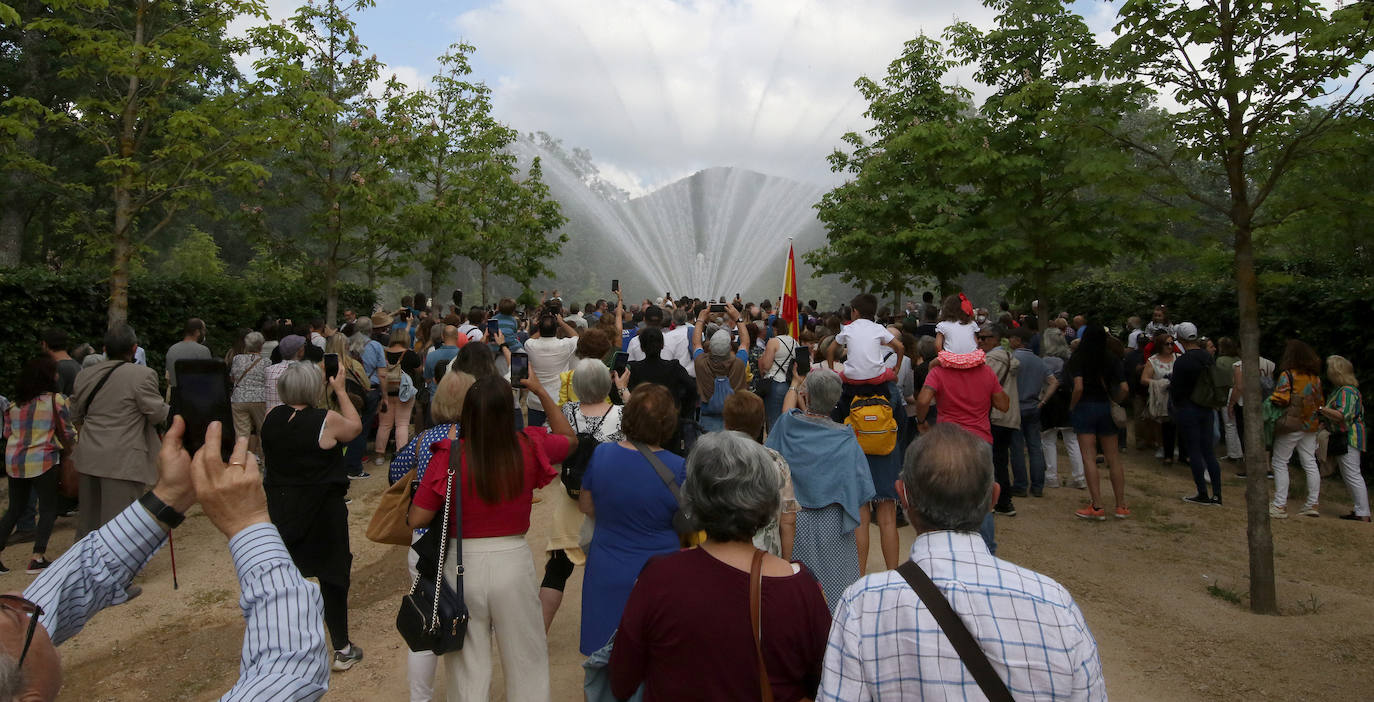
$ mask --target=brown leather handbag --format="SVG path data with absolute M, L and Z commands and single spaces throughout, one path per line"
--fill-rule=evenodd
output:
M 410 546 L 414 531 L 408 524 L 408 514 L 412 500 L 413 484 L 417 476 L 417 469 L 413 468 L 383 492 L 378 505 L 366 530 L 366 537 L 372 541 L 385 544 Z

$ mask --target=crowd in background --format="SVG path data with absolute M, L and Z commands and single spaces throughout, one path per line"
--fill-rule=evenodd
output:
M 1187 463 L 1195 488 L 1183 501 L 1207 507 L 1222 505 L 1221 453 L 1244 476 L 1242 370 L 1237 342 L 1171 319 L 1163 306 L 1114 330 L 1088 315 L 1017 313 L 1004 301 L 995 317 L 961 295 L 912 301 L 896 311 L 863 294 L 829 312 L 807 301 L 795 321 L 780 317 L 781 301 L 615 298 L 566 304 L 555 290 L 531 308 L 510 300 L 464 309 L 408 295 L 395 310 L 343 313 L 342 324 L 265 318 L 222 341 L 234 432 L 261 473 L 266 513 L 299 576 L 318 580 L 319 619 L 330 640 L 328 666 L 345 672 L 364 658 L 349 636 L 349 481 L 368 479 L 368 466 L 387 466 L 389 482 L 413 481 L 409 520 L 417 545 L 451 504 L 450 466 L 457 476 L 462 512 L 445 537 L 463 554 L 463 577 L 451 561 L 442 577 L 462 589 L 470 617 L 465 647 L 443 655 L 409 653 L 410 700 L 429 700 L 442 662 L 449 700 L 487 699 L 494 633 L 509 700 L 549 699 L 547 631 L 566 603 L 577 609 L 588 699 L 674 699 L 685 684 L 714 700 L 758 694 L 762 675 L 773 699 L 859 699 L 859 690 L 933 694 L 975 684 L 963 669 L 941 682 L 915 665 L 894 679 L 880 672 L 906 658 L 959 658 L 945 640 L 923 653 L 901 649 L 893 621 L 932 616 L 899 575 L 898 527 L 910 523 L 920 535 L 909 556 L 944 589 L 985 588 L 989 594 L 971 627 L 1003 681 L 1023 699 L 1089 699 L 1105 693 L 1095 643 L 1070 595 L 1050 579 L 996 559 L 996 519 L 1016 516 L 1015 503 L 1064 486 L 1087 491 L 1079 519 L 1131 518 L 1122 452 L 1153 450 L 1162 464 Z M 98 537 L 158 483 L 180 359 L 212 359 L 204 323 L 191 318 L 160 373 L 147 367 L 134 329 L 117 324 L 94 350 L 50 329 L 3 407 L 10 503 L 0 523 L 0 547 L 32 537 L 28 574 L 43 574 L 57 515 L 77 512 L 77 539 Z M 1320 458 L 1336 464 L 1354 506 L 1342 519 L 1371 521 L 1360 456 L 1366 449 L 1362 399 L 1351 362 L 1292 339 L 1277 363 L 1261 358 L 1259 374 L 1274 491 L 1271 518 L 1288 518 L 1289 465 L 1296 457 L 1308 492 L 1299 516 L 1319 517 Z M 553 514 L 541 573 L 525 537 L 534 504 Z M 1021 587 L 1055 593 L 1044 607 L 1009 609 Z M 762 577 L 762 625 L 744 617 L 752 577 Z M 866 573 L 872 523 L 887 572 Z M 565 586 L 577 567 L 585 568 L 580 602 L 564 603 Z M 1057 651 L 1065 661 L 1043 662 L 1015 653 L 1017 646 Z M 998 630 L 1006 618 L 1039 623 L 1035 636 Z M 425 559 L 412 550 L 408 568 L 415 577 Z M 1107 505 L 1100 482 L 1105 469 L 1114 501 Z M 875 608 L 907 606 L 875 620 Z M 72 462 L 75 487 L 59 477 Z

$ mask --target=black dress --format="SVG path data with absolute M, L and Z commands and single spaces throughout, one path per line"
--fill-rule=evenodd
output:
M 315 577 L 347 586 L 352 557 L 349 544 L 348 513 L 344 501 L 348 485 L 342 442 L 331 449 L 321 449 L 318 442 L 328 410 L 314 408 L 296 410 L 284 404 L 273 409 L 263 421 L 262 446 L 266 464 L 264 482 L 270 519 L 277 528 L 292 559 L 305 577 Z

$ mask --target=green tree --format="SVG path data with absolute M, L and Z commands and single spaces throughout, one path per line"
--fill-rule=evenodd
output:
M 933 278 L 944 292 L 956 277 L 970 270 L 978 248 L 968 235 L 967 216 L 978 195 L 964 185 L 963 170 L 989 158 L 975 136 L 978 130 L 966 89 L 943 84 L 950 65 L 939 42 L 923 35 L 906 43 L 902 55 L 891 63 L 881 83 L 863 76 L 855 84 L 870 104 L 864 115 L 875 122 L 865 136 L 850 132 L 842 138 L 853 152 L 836 149 L 829 158 L 833 171 L 849 175 L 853 179 L 825 194 L 816 206 L 818 217 L 827 227 L 827 246 L 805 253 L 804 260 L 815 268 L 814 275 L 838 273 L 845 282 L 901 297 L 912 290 L 920 277 Z
M 161 272 L 166 275 L 200 281 L 212 281 L 223 276 L 225 272 L 225 266 L 220 257 L 220 247 L 208 233 L 193 228 L 188 235 L 169 250 L 166 259 L 161 267 Z
M 423 195 L 405 208 L 404 219 L 423 244 L 415 254 L 427 275 L 431 295 L 438 300 L 442 283 L 455 269 L 454 263 L 474 237 L 478 219 L 474 208 L 484 169 L 491 169 L 492 175 L 512 162 L 506 150 L 517 138 L 517 133 L 496 121 L 491 114 L 490 89 L 483 83 L 470 81 L 471 69 L 468 58 L 476 49 L 467 43 L 456 43 L 439 60 L 442 70 L 432 78 L 429 89 L 417 93 L 406 109 L 415 115 L 418 128 L 410 150 L 407 171 Z
M 111 6 L 103 0 L 57 0 L 49 4 L 57 11 L 30 22 L 29 30 L 44 33 L 64 43 L 64 64 L 59 77 L 87 81 L 89 89 L 73 100 L 50 109 L 48 115 L 101 152 L 93 168 L 99 175 L 97 192 L 108 198 L 110 222 L 92 238 L 110 251 L 110 293 L 107 314 L 110 325 L 124 321 L 128 314 L 128 287 L 135 251 L 189 208 L 211 201 L 213 192 L 231 179 L 257 176 L 262 170 L 245 157 L 258 136 L 240 127 L 239 110 L 244 97 L 233 58 L 248 49 L 245 42 L 227 37 L 227 24 L 245 14 L 262 16 L 262 5 L 255 0 L 186 0 L 178 4 L 140 0 Z
M 1170 96 L 1180 106 L 1166 120 L 1175 144 L 1163 149 L 1118 131 L 1117 138 L 1137 151 L 1162 180 L 1228 222 L 1232 242 L 1244 376 L 1247 531 L 1250 567 L 1250 602 L 1254 612 L 1274 614 L 1278 611 L 1270 523 L 1259 371 L 1258 284 L 1255 267 L 1255 233 L 1282 221 L 1292 213 L 1278 209 L 1272 195 L 1351 113 L 1370 106 L 1363 83 L 1374 69 L 1369 60 L 1374 43 L 1374 8 L 1366 1 L 1332 11 L 1312 0 L 1247 1 L 1243 0 L 1208 0 L 1200 4 L 1179 0 L 1133 0 L 1121 6 L 1112 53 L 1114 75 L 1141 78 Z M 1199 189 L 1182 176 L 1180 164 L 1195 164 L 1227 185 L 1223 198 Z
M 511 156 L 501 151 L 474 168 L 473 189 L 468 193 L 472 219 L 472 232 L 461 254 L 479 267 L 482 304 L 487 305 L 491 274 L 508 276 L 525 289 L 535 277 L 553 275 L 546 262 L 558 255 L 568 236 L 555 233 L 566 221 L 557 202 L 550 197 L 547 185 L 542 182 L 542 168 L 539 157 L 534 159 L 525 179 L 521 180 Z
M 998 12 L 994 28 L 985 32 L 964 21 L 950 26 L 945 34 L 959 63 L 975 65 L 974 78 L 993 90 L 979 109 L 991 155 L 963 169 L 967 183 L 981 194 L 975 220 L 986 245 L 978 259 L 988 273 L 1013 277 L 1020 292 L 1034 292 L 1043 310 L 1053 310 L 1053 287 L 1062 274 L 1090 261 L 1108 260 L 1138 238 L 1138 183 L 1133 188 L 1128 153 L 1101 135 L 1104 128 L 1112 128 L 1120 115 L 1134 108 L 1135 87 L 1132 83 L 1106 84 L 1092 82 L 1106 58 L 1081 16 L 1069 10 L 1061 0 L 984 0 L 984 5 Z
M 340 277 L 362 266 L 370 277 L 391 273 L 400 265 L 388 253 L 409 248 L 409 240 L 393 218 L 406 187 L 395 177 L 403 156 L 402 140 L 410 138 L 411 119 L 390 105 L 404 99 L 402 86 L 392 78 L 381 96 L 370 94 L 369 85 L 380 78 L 381 64 L 375 55 L 369 56 L 356 35 L 350 11 L 373 6 L 373 0 L 328 0 L 301 6 L 288 22 L 252 29 L 249 36 L 267 55 L 254 64 L 264 98 L 258 106 L 258 128 L 266 133 L 277 156 L 271 166 L 286 182 L 280 187 L 264 187 L 259 191 L 278 208 L 301 208 L 306 214 L 302 231 L 269 233 L 271 237 L 295 242 L 304 258 L 319 267 L 326 291 L 326 320 L 336 321 Z

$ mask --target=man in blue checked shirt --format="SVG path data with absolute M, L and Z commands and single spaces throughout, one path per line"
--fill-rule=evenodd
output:
M 929 576 L 985 653 L 993 669 L 1016 700 L 1103 700 L 1107 698 L 1097 647 L 1082 614 L 1066 589 L 1050 578 L 993 557 L 977 529 L 996 500 L 999 489 L 993 478 L 989 443 L 953 424 L 936 424 L 911 446 L 895 488 L 917 534 L 910 557 Z M 980 699 L 986 698 L 933 615 L 899 572 L 889 571 L 864 577 L 846 590 L 835 607 L 817 702 L 861 702 L 869 700 Z
M 292 561 L 276 528 L 270 523 L 256 458 L 247 451 L 247 438 L 239 439 L 227 465 L 220 459 L 220 425 L 214 422 L 206 433 L 205 447 L 192 458 L 181 445 L 184 423 L 178 416 L 165 436 L 158 456 L 159 478 L 154 488 L 102 527 L 83 538 L 41 574 L 20 596 L 0 595 L 0 679 L 23 681 L 21 690 L 0 689 L 0 695 L 14 691 L 13 699 L 56 700 L 61 686 L 60 661 L 55 647 L 78 633 L 93 616 L 106 607 L 128 602 L 130 582 L 168 539 L 168 532 L 183 520 L 185 511 L 198 502 L 209 519 L 227 538 L 242 592 L 240 605 L 247 622 L 238 682 L 220 699 L 228 701 L 317 700 L 326 692 L 331 658 L 324 641 L 323 606 L 318 586 L 305 580 Z

